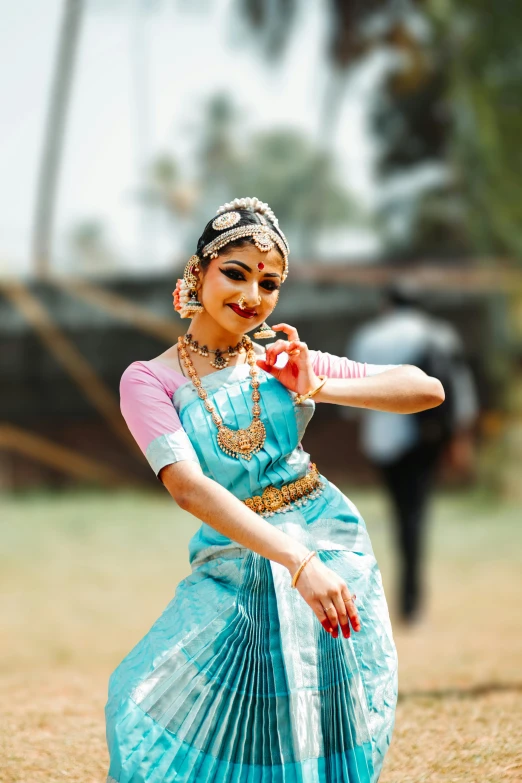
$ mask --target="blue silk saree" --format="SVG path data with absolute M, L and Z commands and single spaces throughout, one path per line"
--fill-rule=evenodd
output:
M 111 674 L 106 709 L 107 740 L 110 758 L 109 783 L 376 783 L 392 736 L 397 696 L 397 657 L 381 577 L 364 521 L 354 504 L 331 482 L 321 474 L 322 488 L 311 499 L 295 501 L 287 511 L 274 513 L 266 519 L 309 548 L 355 592 L 362 629 L 348 638 L 328 634 L 297 590 L 290 587 L 291 576 L 285 567 L 240 546 L 203 522 L 189 543 L 190 575 L 178 584 L 173 598 L 157 621 Z M 196 459 L 205 473 L 242 500 L 261 492 L 269 483 L 278 486 L 306 475 L 311 458 L 300 443 L 316 406 L 312 398 L 296 406 L 293 393 L 267 372 L 259 369 L 262 415 L 267 437 L 263 448 L 249 460 L 227 456 L 217 445 L 217 429 L 189 380 L 174 391 L 171 402 L 183 426 L 183 433 L 158 435 L 146 450 L 154 471 L 177 459 Z M 233 428 L 247 427 L 251 420 L 251 391 L 248 365 L 236 365 L 200 378 L 223 422 Z

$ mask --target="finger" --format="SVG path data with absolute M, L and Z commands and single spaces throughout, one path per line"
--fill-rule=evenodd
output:
M 279 368 L 276 367 L 268 364 L 267 362 L 261 359 L 257 359 L 256 364 L 262 369 L 271 374 L 276 375 L 279 373 Z
M 276 331 L 282 331 L 286 333 L 290 339 L 295 340 L 299 340 L 299 336 L 296 328 L 288 324 L 284 323 L 280 323 L 270 327 Z
M 325 631 L 332 633 L 333 629 L 332 628 L 329 620 L 324 611 L 323 605 L 319 602 L 314 602 L 312 607 Z
M 277 361 L 277 357 L 280 353 L 285 352 L 294 356 L 308 351 L 308 347 L 306 343 L 298 340 L 287 341 L 279 340 L 271 346 L 266 348 L 266 359 L 268 363 L 273 364 Z
M 266 360 L 268 364 L 276 364 L 278 354 L 281 353 L 288 344 L 288 341 L 280 339 L 269 345 L 266 347 L 265 352 Z
M 333 638 L 337 638 L 339 633 L 338 628 L 338 616 L 337 611 L 333 603 L 325 604 L 323 602 L 323 607 L 332 627 L 332 634 Z
M 297 341 L 289 341 L 286 345 L 284 350 L 288 352 L 290 356 L 303 355 L 306 359 L 308 348 L 307 344 L 301 341 L 295 340 Z
M 354 599 L 346 585 L 344 585 L 341 590 L 342 595 L 346 608 L 349 619 L 354 631 L 359 631 L 361 626 L 361 625 Z
M 331 634 L 334 633 L 329 620 L 326 617 L 325 619 L 320 621 L 324 629 Z
M 299 351 L 301 347 L 299 340 L 276 340 L 276 342 L 269 345 L 268 344 L 265 351 L 267 362 L 276 364 L 275 363 L 279 354 L 284 352 L 289 353 L 293 351 Z
M 333 602 L 336 610 L 343 635 L 345 638 L 349 638 L 350 634 L 350 626 L 347 611 L 347 609 L 340 590 L 338 592 L 331 596 Z

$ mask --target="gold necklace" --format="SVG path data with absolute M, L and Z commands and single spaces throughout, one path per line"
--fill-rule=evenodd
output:
M 259 390 L 259 381 L 257 377 L 257 367 L 255 363 L 255 353 L 250 339 L 245 335 L 245 345 L 247 352 L 247 361 L 250 367 L 253 407 L 252 412 L 252 420 L 247 428 L 234 430 L 224 425 L 221 418 L 210 401 L 184 344 L 183 336 L 178 337 L 178 351 L 187 369 L 189 376 L 196 388 L 198 393 L 218 430 L 217 441 L 221 450 L 230 456 L 237 458 L 242 457 L 248 460 L 263 447 L 266 436 L 266 431 L 263 423 L 260 419 L 261 410 L 259 403 L 261 396 Z
M 188 346 L 191 351 L 195 352 L 204 357 L 208 358 L 210 354 L 215 354 L 215 359 L 209 359 L 210 364 L 217 369 L 222 369 L 228 366 L 231 357 L 236 355 L 240 352 L 246 351 L 246 341 L 244 336 L 235 346 L 229 346 L 226 350 L 216 349 L 209 349 L 206 345 L 200 346 L 198 341 L 193 340 L 191 333 L 186 333 L 183 338 L 184 343 Z

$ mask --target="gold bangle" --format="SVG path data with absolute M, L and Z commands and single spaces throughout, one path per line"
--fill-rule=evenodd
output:
M 300 404 L 306 399 L 310 398 L 316 395 L 320 390 L 326 382 L 328 380 L 328 376 L 324 375 L 319 375 L 318 377 L 322 382 L 314 389 L 306 393 L 302 394 L 298 394 L 295 398 L 295 403 Z
M 292 579 L 291 586 L 292 588 L 296 588 L 296 583 L 299 576 L 301 572 L 304 568 L 313 555 L 318 553 L 314 550 L 307 554 L 299 566 L 294 575 Z

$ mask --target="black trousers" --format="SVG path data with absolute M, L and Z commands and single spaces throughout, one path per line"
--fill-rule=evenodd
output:
M 375 463 L 376 468 L 380 474 L 392 500 L 396 538 L 400 561 L 398 590 L 399 608 L 401 615 L 404 619 L 411 619 L 421 610 L 424 596 L 423 571 L 426 521 L 430 496 L 434 487 L 439 460 L 445 444 L 438 443 L 418 445 L 391 463 Z

